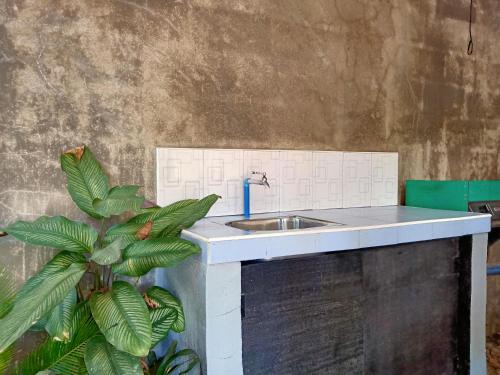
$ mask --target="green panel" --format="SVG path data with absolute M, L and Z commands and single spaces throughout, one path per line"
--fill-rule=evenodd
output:
M 468 211 L 468 182 L 459 180 L 447 181 L 413 180 L 406 181 L 406 205 L 409 206 L 461 211 Z
M 470 201 L 495 200 L 500 200 L 500 180 L 477 180 L 469 182 L 469 197 Z

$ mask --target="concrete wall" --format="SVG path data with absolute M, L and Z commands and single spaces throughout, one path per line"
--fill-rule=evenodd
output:
M 154 146 L 269 148 L 400 151 L 400 178 L 498 178 L 500 174 L 499 140 L 500 136 L 500 1 L 486 0 L 476 2 L 474 55 L 466 56 L 468 8 L 466 0 L 287 0 L 232 0 L 134 0 L 0 0 L 0 225 L 21 218 L 32 219 L 42 214 L 60 214 L 81 218 L 66 194 L 58 157 L 61 151 L 85 142 L 99 155 L 115 182 L 141 184 L 149 197 L 154 195 Z M 0 261 L 9 264 L 20 281 L 31 275 L 48 256 L 45 250 L 26 248 L 8 239 L 0 239 Z

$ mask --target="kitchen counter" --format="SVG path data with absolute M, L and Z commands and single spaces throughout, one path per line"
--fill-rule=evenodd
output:
M 304 229 L 283 231 L 254 232 L 246 231 L 225 225 L 229 221 L 244 219 L 242 216 L 211 217 L 201 220 L 192 227 L 183 231 L 182 236 L 200 245 L 202 252 L 202 263 L 211 264 L 262 259 L 365 248 L 446 238 L 489 232 L 491 228 L 491 216 L 487 214 L 440 210 L 402 206 L 377 207 L 313 210 L 258 214 L 252 215 L 251 219 L 279 216 L 295 215 L 335 222 L 342 225 L 328 226 Z
M 186 318 L 186 331 L 176 338 L 181 346 L 194 348 L 201 358 L 202 373 L 210 375 L 231 374 L 290 373 L 299 366 L 310 369 L 322 366 L 320 373 L 381 373 L 373 369 L 390 369 L 395 373 L 451 373 L 453 366 L 463 367 L 463 373 L 482 374 L 486 372 L 485 345 L 486 271 L 487 240 L 491 225 L 490 215 L 399 206 L 386 207 L 310 210 L 252 215 L 251 219 L 295 215 L 343 224 L 287 231 L 251 232 L 227 226 L 227 222 L 244 219 L 240 216 L 208 217 L 182 232 L 182 237 L 198 244 L 202 251 L 176 267 L 156 270 L 156 283 L 173 291 L 183 302 Z M 400 355 L 411 362 L 406 372 L 401 368 Z M 438 361 L 424 361 L 430 347 Z M 404 337 L 416 338 L 410 345 Z M 309 345 L 320 345 L 311 352 Z M 301 359 L 305 350 L 310 357 Z M 387 345 L 379 343 L 382 335 Z

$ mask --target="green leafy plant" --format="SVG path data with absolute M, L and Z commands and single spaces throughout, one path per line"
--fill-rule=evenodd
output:
M 167 290 L 155 285 L 141 295 L 135 284 L 129 282 L 129 277 L 140 277 L 157 267 L 172 267 L 200 251 L 197 245 L 180 238 L 180 232 L 205 216 L 219 197 L 213 194 L 199 200 L 191 199 L 180 201 L 165 207 L 152 206 L 145 208 L 145 198 L 137 194 L 140 187 L 129 185 L 110 187 L 108 178 L 88 147 L 82 145 L 61 155 L 61 166 L 67 177 L 67 188 L 75 204 L 90 217 L 90 224 L 71 220 L 62 216 L 42 217 L 32 222 L 18 221 L 0 230 L 26 243 L 49 247 L 60 251 L 15 293 L 11 278 L 4 268 L 0 268 L 0 373 L 6 370 L 16 341 L 28 330 L 44 330 L 48 338 L 14 367 L 15 373 L 24 375 L 37 373 L 70 374 L 186 374 L 200 362 L 191 349 L 177 351 L 175 341 L 169 348 L 165 357 L 154 361 L 152 348 L 167 337 L 170 331 L 183 332 L 185 321 L 181 302 Z M 122 223 L 114 224 L 113 216 L 131 213 L 135 215 Z
M 153 351 L 146 360 L 148 365 L 159 375 L 184 375 L 188 373 L 199 364 L 199 358 L 193 350 L 185 349 L 177 351 L 177 342 L 173 341 L 167 350 L 165 356 L 161 359 L 157 359 Z
M 12 275 L 8 271 L 4 266 L 0 264 L 0 319 L 7 315 L 11 309 L 13 300 L 15 295 L 15 286 Z M 6 372 L 13 357 L 13 350 L 14 346 L 10 345 L 2 351 L 0 353 L 0 374 Z

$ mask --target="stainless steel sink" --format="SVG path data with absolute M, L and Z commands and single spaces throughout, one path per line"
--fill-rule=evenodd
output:
M 327 226 L 330 225 L 341 225 L 343 224 L 322 220 L 299 216 L 281 216 L 279 217 L 274 217 L 259 219 L 250 219 L 233 221 L 226 223 L 226 225 L 243 230 L 254 231 L 281 231 L 302 229 Z

